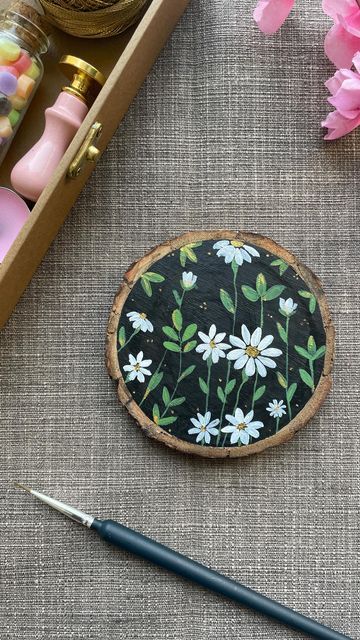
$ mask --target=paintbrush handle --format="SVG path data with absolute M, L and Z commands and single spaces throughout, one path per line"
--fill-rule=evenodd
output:
M 159 543 L 112 520 L 106 520 L 102 521 L 95 519 L 91 527 L 95 529 L 103 539 L 118 547 L 133 553 L 215 592 L 281 622 L 286 625 L 303 632 L 314 638 L 325 640 L 352 640 L 347 636 L 343 635 L 256 592 L 222 575 Z

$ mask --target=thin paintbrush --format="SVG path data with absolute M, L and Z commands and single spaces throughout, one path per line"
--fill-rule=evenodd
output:
M 159 543 L 112 520 L 99 520 L 83 512 L 18 483 L 17 486 L 32 494 L 40 500 L 72 519 L 81 524 L 95 530 L 105 540 L 116 546 L 131 552 L 156 564 L 250 608 L 275 619 L 286 625 L 303 632 L 309 636 L 323 640 L 351 640 L 349 637 L 337 632 L 262 595 L 190 559 Z

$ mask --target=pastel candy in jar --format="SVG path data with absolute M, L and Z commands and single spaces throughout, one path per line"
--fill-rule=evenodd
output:
M 0 165 L 11 144 L 43 75 L 43 68 L 41 57 L 48 50 L 49 41 L 45 31 L 47 27 L 43 17 L 40 5 L 38 10 L 25 1 L 10 6 L 4 13 L 0 13 Z

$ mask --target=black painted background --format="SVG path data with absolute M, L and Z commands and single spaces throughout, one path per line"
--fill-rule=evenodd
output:
M 161 330 L 164 325 L 172 325 L 171 314 L 177 306 L 172 292 L 174 288 L 181 294 L 180 282 L 183 271 L 191 271 L 198 276 L 196 288 L 186 293 L 182 309 L 184 327 L 191 323 L 196 323 L 201 331 L 208 333 L 211 324 L 215 324 L 218 332 L 226 332 L 225 343 L 232 332 L 233 316 L 225 309 L 220 299 L 219 292 L 222 287 L 233 296 L 233 273 L 230 264 L 225 264 L 223 257 L 217 257 L 213 246 L 215 241 L 204 241 L 202 246 L 194 249 L 197 259 L 196 263 L 187 260 L 185 268 L 180 265 L 179 250 L 168 255 L 151 266 L 150 270 L 164 276 L 165 280 L 160 284 L 152 283 L 152 296 L 148 297 L 138 281 L 127 299 L 118 326 L 125 326 L 127 339 L 133 330 L 126 313 L 130 311 L 145 312 L 154 326 L 154 332 L 138 333 L 119 353 L 119 364 L 125 380 L 124 364 L 128 364 L 129 353 L 136 355 L 140 351 L 144 351 L 144 358 L 152 359 L 151 372 L 155 372 L 164 352 L 163 342 L 168 339 Z M 298 290 L 309 290 L 306 285 L 290 266 L 281 277 L 278 268 L 269 264 L 278 257 L 257 247 L 261 258 L 253 257 L 251 263 L 244 262 L 239 268 L 237 279 L 238 299 L 235 334 L 241 338 L 241 324 L 245 324 L 251 332 L 258 326 L 260 315 L 260 302 L 253 303 L 245 299 L 241 289 L 241 284 L 247 284 L 254 288 L 257 275 L 261 272 L 265 275 L 268 287 L 281 283 L 287 287 L 281 297 L 285 298 L 292 297 L 299 307 L 290 322 L 289 342 L 291 346 L 289 382 L 297 382 L 298 386 L 292 402 L 293 417 L 300 411 L 312 395 L 311 389 L 301 381 L 298 371 L 300 367 L 308 370 L 308 362 L 292 349 L 295 344 L 306 348 L 309 335 L 313 335 L 318 347 L 325 344 L 325 334 L 318 306 L 312 315 L 309 311 L 309 300 L 298 295 Z M 286 319 L 279 313 L 279 299 L 264 303 L 264 324 L 263 335 L 271 334 L 275 337 L 271 346 L 282 349 L 283 355 L 275 359 L 279 366 L 275 369 L 269 369 L 266 378 L 259 378 L 258 385 L 266 384 L 266 392 L 256 404 L 254 420 L 261 420 L 265 426 L 260 432 L 260 440 L 274 434 L 275 421 L 266 410 L 269 401 L 285 399 L 285 390 L 280 386 L 276 374 L 278 370 L 284 371 L 285 345 L 279 337 L 275 322 L 280 322 L 284 327 Z M 163 429 L 182 439 L 195 443 L 196 436 L 187 434 L 191 427 L 190 418 L 205 412 L 205 396 L 199 388 L 198 377 L 207 378 L 207 365 L 195 350 L 183 355 L 183 370 L 194 363 L 197 369 L 180 383 L 176 396 L 186 396 L 186 403 L 174 408 L 166 415 L 178 415 L 177 422 Z M 152 410 L 155 402 L 163 409 L 162 390 L 164 383 L 171 393 L 178 374 L 179 354 L 168 351 L 162 369 L 164 377 L 161 383 L 143 402 L 142 409 L 152 420 Z M 218 385 L 224 386 L 228 360 L 220 359 L 219 363 L 212 366 L 212 375 L 209 408 L 213 418 L 220 418 L 221 403 L 216 392 Z M 239 405 L 245 413 L 251 409 L 254 376 L 242 388 Z M 149 380 L 148 376 L 144 383 L 129 382 L 127 386 L 138 404 L 142 399 Z M 323 367 L 323 356 L 314 362 L 315 384 L 319 380 Z M 225 413 L 232 413 L 237 389 L 237 385 L 228 400 Z M 235 378 L 241 383 L 242 371 L 234 371 L 232 362 L 230 378 Z M 286 414 L 280 421 L 280 429 L 289 422 Z M 200 341 L 196 333 L 193 339 Z

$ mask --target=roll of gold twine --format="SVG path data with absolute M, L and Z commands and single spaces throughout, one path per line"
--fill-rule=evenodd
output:
M 113 36 L 124 31 L 137 21 L 141 12 L 148 0 L 54 0 L 40 0 L 48 20 L 60 29 L 72 35 L 85 38 L 99 38 Z

